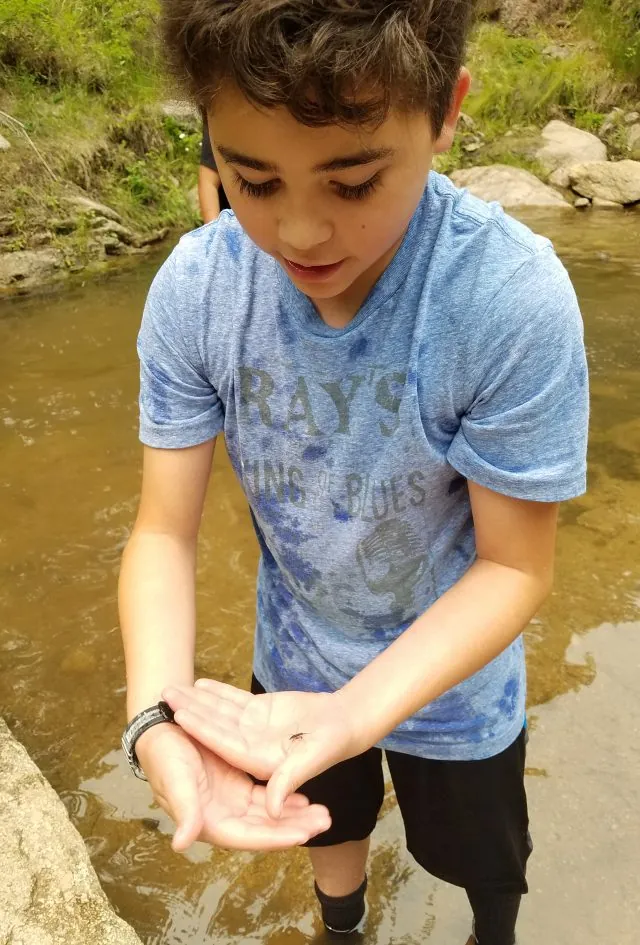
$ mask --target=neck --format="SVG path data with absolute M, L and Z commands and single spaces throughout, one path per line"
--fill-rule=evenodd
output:
M 330 299 L 313 300 L 314 305 L 323 321 L 330 327 L 338 329 L 346 327 L 354 318 L 373 287 L 391 262 L 403 241 L 405 232 L 401 236 L 385 254 L 366 270 L 341 294 Z

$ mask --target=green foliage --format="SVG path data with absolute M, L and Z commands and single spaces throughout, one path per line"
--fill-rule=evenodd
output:
M 577 114 L 575 118 L 575 123 L 578 128 L 596 134 L 602 125 L 606 115 L 601 112 L 586 111 Z
M 0 7 L 0 65 L 6 76 L 10 72 L 26 72 L 45 85 L 58 86 L 71 82 L 80 83 L 91 91 L 102 92 L 109 90 L 122 96 L 131 85 L 144 87 L 158 69 L 155 35 L 157 0 L 137 0 L 133 6 L 129 0 L 2 0 Z
M 484 24 L 477 30 L 471 49 L 471 70 L 476 81 L 474 90 L 465 104 L 465 109 L 472 117 L 480 119 L 489 129 L 491 137 L 504 132 L 515 125 L 542 124 L 561 111 L 566 117 L 576 119 L 583 115 L 596 113 L 601 87 L 610 83 L 609 69 L 601 59 L 589 51 L 579 51 L 565 59 L 551 58 L 543 53 L 549 41 L 544 37 L 536 38 L 512 37 L 493 24 Z
M 584 0 L 583 8 L 580 19 L 585 33 L 597 41 L 608 57 L 612 65 L 620 74 L 636 83 L 640 83 L 640 0 Z

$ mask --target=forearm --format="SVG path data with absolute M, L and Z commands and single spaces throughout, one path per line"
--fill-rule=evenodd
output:
M 339 692 L 350 718 L 354 719 L 362 750 L 376 743 L 418 710 L 483 667 L 501 652 L 520 634 L 537 611 L 550 590 L 550 576 L 540 577 L 479 558 L 461 579 L 395 641 Z
M 158 701 L 165 685 L 192 685 L 194 676 L 195 625 L 195 543 L 166 534 L 135 530 L 123 554 L 119 586 L 119 606 L 127 675 L 127 710 L 129 718 Z
M 198 174 L 198 191 L 200 210 L 201 216 L 205 224 L 210 222 L 218 217 L 220 213 L 220 201 L 218 188 L 220 184 L 220 179 L 218 173 L 200 164 Z

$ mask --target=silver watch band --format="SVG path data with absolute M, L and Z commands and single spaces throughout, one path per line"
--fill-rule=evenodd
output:
M 148 780 L 140 766 L 135 750 L 136 742 L 142 734 L 155 725 L 168 722 L 174 723 L 174 713 L 168 703 L 162 701 L 138 713 L 125 728 L 121 740 L 123 751 L 135 776 L 142 780 Z

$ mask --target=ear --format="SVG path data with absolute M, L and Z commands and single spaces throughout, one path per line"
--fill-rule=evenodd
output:
M 451 102 L 442 130 L 433 147 L 433 154 L 438 154 L 446 151 L 452 146 L 454 138 L 457 123 L 463 102 L 469 91 L 471 83 L 471 77 L 469 71 L 463 67 L 460 71 Z

